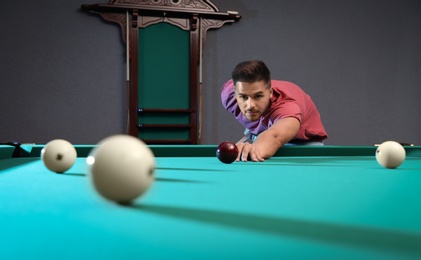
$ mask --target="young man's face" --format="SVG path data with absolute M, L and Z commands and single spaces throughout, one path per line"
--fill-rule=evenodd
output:
M 272 88 L 268 88 L 267 84 L 263 81 L 259 81 L 251 83 L 243 82 L 238 81 L 235 86 L 235 96 L 242 113 L 247 119 L 251 121 L 255 121 L 259 119 L 263 113 L 267 110 L 270 104 L 270 99 L 272 95 Z

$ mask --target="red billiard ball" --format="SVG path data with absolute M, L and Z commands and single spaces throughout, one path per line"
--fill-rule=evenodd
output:
M 230 164 L 235 161 L 238 155 L 238 149 L 234 143 L 226 141 L 219 144 L 218 148 L 217 146 L 216 154 L 217 158 L 222 162 L 228 164 Z

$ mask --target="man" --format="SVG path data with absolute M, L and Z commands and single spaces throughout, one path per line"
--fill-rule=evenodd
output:
M 262 161 L 274 155 L 278 149 L 285 145 L 323 145 L 323 141 L 328 137 L 321 120 L 320 115 L 315 105 L 309 96 L 298 86 L 290 82 L 285 81 L 271 80 L 269 68 L 261 61 L 252 60 L 239 63 L 232 72 L 232 79 L 225 83 L 222 88 L 221 98 L 223 106 L 246 128 L 245 136 L 236 143 L 239 153 L 236 161 L 244 161 L 251 160 L 255 162 Z

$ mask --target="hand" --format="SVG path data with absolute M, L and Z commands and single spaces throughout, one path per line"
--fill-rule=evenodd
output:
M 241 161 L 239 160 L 246 162 L 249 160 L 253 161 L 254 162 L 263 162 L 264 160 L 259 154 L 254 144 L 240 142 L 236 144 L 236 145 L 239 151 L 236 161 Z

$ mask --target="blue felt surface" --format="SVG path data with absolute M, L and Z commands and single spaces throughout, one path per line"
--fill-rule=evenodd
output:
M 99 197 L 91 186 L 84 158 L 78 158 L 76 163 L 66 174 L 54 174 L 45 168 L 39 158 L 17 158 L 0 160 L 0 220 L 1 254 L 4 259 L 121 259 L 125 258 L 228 259 L 238 258 L 247 259 L 265 258 L 322 259 L 328 258 L 341 259 L 415 259 L 421 256 L 421 178 L 419 157 L 408 158 L 400 168 L 393 170 L 383 169 L 370 157 L 303 157 L 273 158 L 263 163 L 236 163 L 228 165 L 222 164 L 213 157 L 197 158 L 157 158 L 156 181 L 147 194 L 135 201 L 132 206 L 121 206 L 106 201 Z

